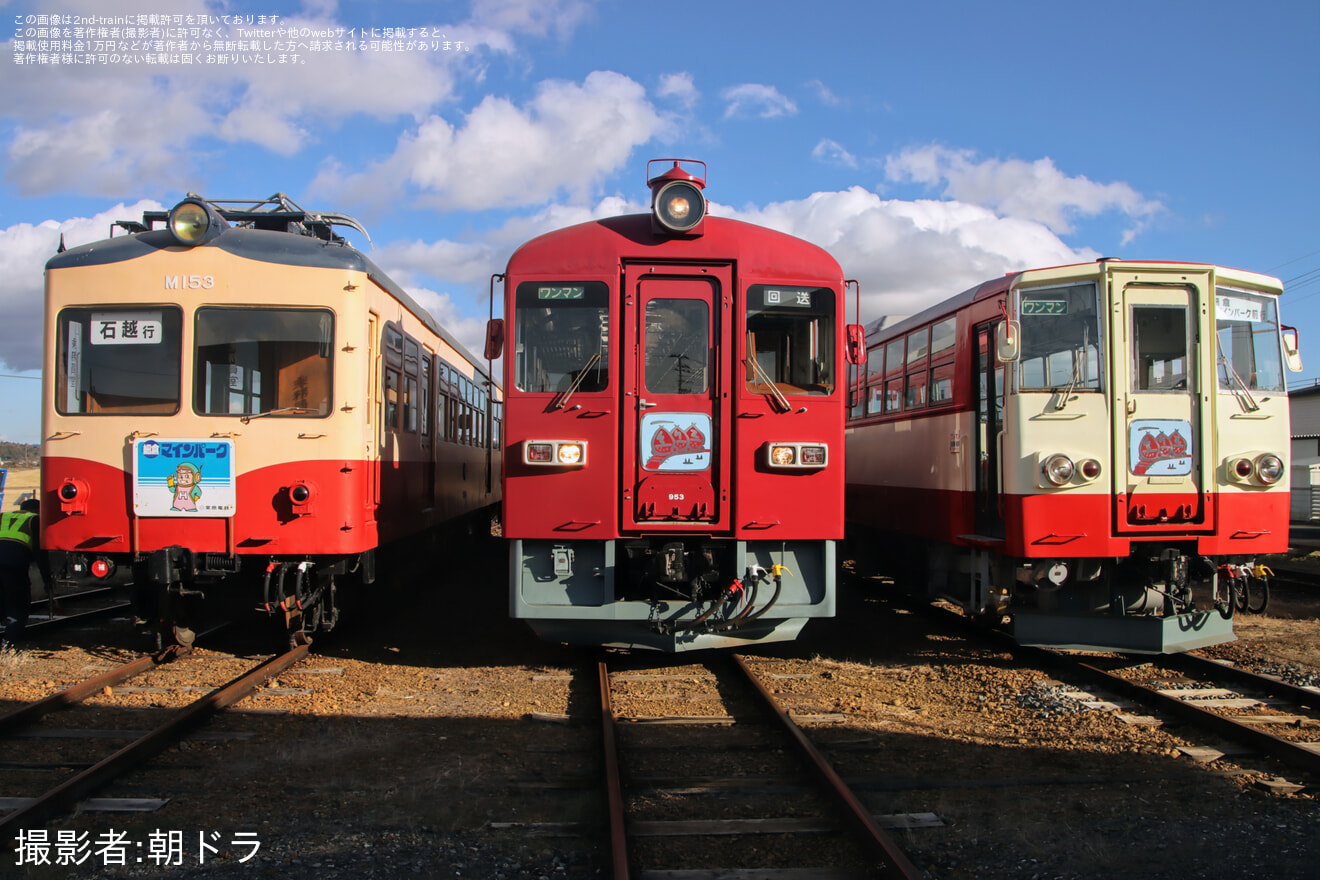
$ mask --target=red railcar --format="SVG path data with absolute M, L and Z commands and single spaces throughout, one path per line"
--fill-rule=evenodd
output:
M 498 433 L 499 393 L 480 364 L 368 258 L 331 230 L 334 225 L 359 226 L 343 215 L 307 212 L 279 194 L 260 203 L 212 202 L 191 195 L 171 210 L 116 224 L 128 233 L 61 252 L 46 264 L 46 349 L 43 386 L 42 541 L 58 572 L 106 577 L 131 570 L 139 589 L 158 592 L 153 605 L 166 631 L 185 631 L 190 604 L 229 596 L 249 608 L 259 603 L 282 615 L 294 635 L 331 628 L 339 616 L 338 589 L 373 582 L 380 549 L 498 504 L 491 439 Z
M 885 548 L 878 563 L 989 619 L 1010 615 L 1015 638 L 1029 644 L 1158 652 L 1179 651 L 1232 639 L 1232 589 L 1257 579 L 1255 556 L 1287 549 L 1289 414 L 1283 364 L 1299 370 L 1294 334 L 1281 334 L 1277 308 L 1281 285 L 1272 277 L 1212 265 L 1104 260 L 1095 263 L 1025 271 L 987 282 L 892 326 L 871 328 L 868 359 L 848 428 L 848 527 L 861 546 Z
M 842 535 L 845 316 L 843 275 L 836 261 L 819 247 L 780 232 L 706 214 L 704 163 L 658 159 L 673 166 L 650 181 L 653 213 L 614 217 L 558 230 L 529 241 L 512 256 L 504 276 L 508 350 L 505 355 L 506 421 L 503 480 L 504 534 L 510 541 L 510 610 L 545 639 L 672 651 L 794 638 L 807 618 L 834 614 L 835 543 Z

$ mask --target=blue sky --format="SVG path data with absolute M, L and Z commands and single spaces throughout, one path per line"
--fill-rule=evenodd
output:
M 354 240 L 472 348 L 479 350 L 489 281 L 521 240 L 569 223 L 646 207 L 646 160 L 689 156 L 709 163 L 708 196 L 716 212 L 781 228 L 827 247 L 863 286 L 863 319 L 912 312 L 1005 271 L 1106 257 L 1214 262 L 1284 278 L 1283 320 L 1299 326 L 1307 369 L 1293 386 L 1320 375 L 1320 52 L 1320 5 L 1313 0 L 1113 2 L 1101 5 L 1048 2 L 669 2 L 651 6 L 622 0 L 487 0 L 424 2 L 59 0 L 0 0 L 5 45 L 0 65 L 0 439 L 38 442 L 42 269 L 63 234 L 70 245 L 103 237 L 111 222 L 174 203 L 191 190 L 216 199 L 261 198 L 282 190 L 306 208 L 351 214 L 366 226 L 373 241 Z M 298 64 L 207 64 L 201 48 L 192 64 L 18 64 L 16 46 L 43 15 L 137 16 L 165 11 L 181 15 L 279 17 L 270 27 L 429 29 L 451 42 L 449 50 L 331 52 L 300 48 Z M 233 22 L 218 26 L 231 41 L 242 38 Z

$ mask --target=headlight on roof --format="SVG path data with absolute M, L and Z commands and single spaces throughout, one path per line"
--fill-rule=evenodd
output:
M 189 197 L 172 208 L 167 217 L 167 227 L 177 242 L 182 245 L 192 247 L 210 240 L 218 235 L 228 224 L 219 213 L 200 197 L 190 193 Z

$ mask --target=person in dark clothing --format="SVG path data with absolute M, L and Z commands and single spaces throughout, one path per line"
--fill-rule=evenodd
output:
M 13 650 L 26 625 L 31 599 L 30 565 L 38 558 L 39 538 L 39 502 L 33 498 L 22 503 L 19 511 L 0 514 L 0 615 L 4 628 L 0 651 Z

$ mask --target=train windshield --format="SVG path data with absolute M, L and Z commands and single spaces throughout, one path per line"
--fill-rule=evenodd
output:
M 55 385 L 56 407 L 61 414 L 105 414 L 109 415 L 172 414 L 179 409 L 181 365 L 181 311 L 178 307 L 137 305 L 130 307 L 69 308 L 59 312 L 57 374 Z
M 772 384 L 784 395 L 829 395 L 834 389 L 835 292 L 828 288 L 791 287 L 774 285 L 750 285 L 747 295 L 747 353 L 745 378 L 747 389 L 755 393 L 769 393 Z
M 609 377 L 609 289 L 601 282 L 554 283 L 524 282 L 517 287 L 515 305 L 514 382 L 520 391 L 561 393 L 573 388 L 581 393 L 607 389 Z
M 1088 282 L 1057 287 L 1022 289 L 1019 294 L 1021 352 L 1018 370 L 1019 388 L 1024 391 L 1101 390 L 1100 341 L 1096 284 Z
M 328 416 L 331 408 L 332 353 L 334 336 L 333 314 L 326 310 L 201 308 L 196 313 L 196 353 L 194 367 L 194 408 L 201 415 Z
M 1215 296 L 1218 349 L 1216 356 L 1219 389 L 1228 390 L 1244 387 L 1251 390 L 1283 392 L 1284 388 L 1278 325 L 1274 297 L 1256 295 L 1220 286 Z

